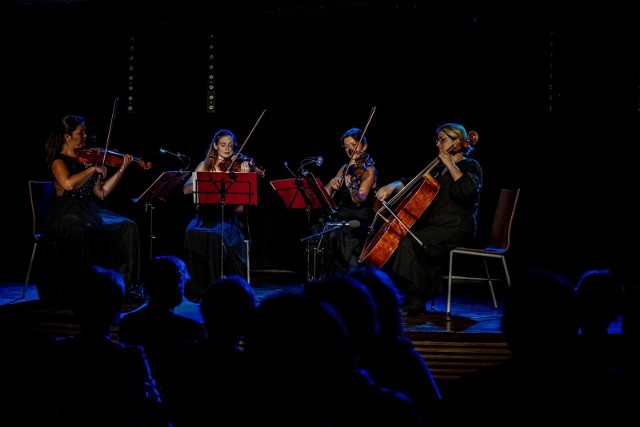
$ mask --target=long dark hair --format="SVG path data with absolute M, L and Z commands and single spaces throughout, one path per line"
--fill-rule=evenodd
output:
M 50 167 L 55 157 L 61 150 L 64 143 L 64 134 L 72 134 L 78 126 L 83 125 L 85 122 L 83 117 L 78 115 L 66 115 L 56 128 L 51 133 L 45 145 L 48 166 Z

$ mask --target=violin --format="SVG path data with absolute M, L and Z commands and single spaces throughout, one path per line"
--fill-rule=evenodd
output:
M 264 170 L 256 166 L 254 159 L 239 153 L 238 154 L 234 154 L 231 158 L 220 161 L 217 166 L 221 171 L 226 172 L 230 170 L 234 172 L 241 172 L 241 164 L 246 161 L 249 165 L 251 172 L 256 172 L 259 177 L 264 178 L 265 174 Z
M 76 154 L 76 158 L 82 163 L 87 166 L 98 164 L 102 164 L 103 160 L 105 166 L 112 167 L 120 167 L 124 160 L 124 154 L 115 151 L 94 147 L 95 148 L 81 149 Z M 134 156 L 133 161 L 137 163 L 145 170 L 149 170 L 152 166 L 151 162 L 146 162 Z
M 362 179 L 363 174 L 367 171 L 370 166 L 374 166 L 375 163 L 367 152 L 364 155 L 357 159 L 355 164 L 349 164 L 346 170 L 345 175 L 350 175 L 351 179 L 350 188 L 357 190 L 360 186 Z

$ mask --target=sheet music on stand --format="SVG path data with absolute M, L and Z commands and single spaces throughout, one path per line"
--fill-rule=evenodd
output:
M 178 183 L 182 182 L 191 173 L 188 171 L 164 171 L 138 198 L 134 198 L 133 202 L 137 204 L 141 202 L 152 202 L 155 200 L 166 201 L 165 197 L 167 196 L 172 189 L 176 187 Z
M 257 172 L 196 172 L 194 175 L 194 203 L 199 204 L 231 204 L 258 205 L 257 190 Z
M 279 195 L 286 205 L 287 209 L 322 209 L 330 213 L 334 213 L 337 208 L 334 202 L 325 191 L 324 186 L 319 178 L 314 177 L 311 173 L 306 176 L 275 180 L 270 181 L 271 186 Z
M 258 205 L 257 192 L 257 172 L 196 172 L 194 175 L 194 185 L 193 198 L 195 204 L 220 204 L 221 222 L 224 223 L 224 209 L 226 204 L 235 205 Z M 226 251 L 224 245 L 224 233 L 220 233 L 220 266 L 221 278 L 224 277 L 224 258 Z M 247 281 L 249 281 L 248 272 L 247 274 Z

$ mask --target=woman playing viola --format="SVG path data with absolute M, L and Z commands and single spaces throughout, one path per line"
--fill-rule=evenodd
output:
M 342 226 L 321 236 L 319 246 L 323 251 L 327 259 L 328 274 L 348 271 L 358 265 L 358 258 L 367 236 L 369 226 L 373 219 L 374 190 L 377 184 L 377 170 L 374 163 L 367 152 L 368 146 L 366 137 L 359 128 L 351 128 L 341 136 L 340 143 L 348 159 L 347 163 L 342 166 L 334 177 L 325 185 L 325 189 L 335 202 L 337 207 L 337 212 L 327 223 L 313 227 L 315 232 L 332 227 L 331 222 L 348 222 L 352 225 L 359 224 L 355 226 Z
M 185 228 L 184 258 L 192 278 L 185 290 L 186 298 L 197 302 L 208 285 L 222 276 L 236 274 L 246 278 L 246 254 L 244 250 L 245 224 L 240 219 L 246 211 L 245 205 L 225 205 L 222 213 L 219 205 L 209 204 L 201 204 L 196 207 L 196 215 Z M 236 172 L 252 172 L 252 161 L 235 159 L 234 151 L 237 147 L 236 138 L 230 130 L 220 129 L 214 136 L 203 161 L 199 163 L 194 172 L 225 172 L 230 169 Z M 194 174 L 183 186 L 183 192 L 188 195 L 194 193 L 193 184 Z M 221 260 L 221 243 L 224 243 L 224 265 L 220 266 Z
M 139 277 L 139 236 L 136 222 L 106 209 L 98 202 L 106 199 L 116 187 L 134 158 L 128 154 L 124 155 L 122 163 L 115 173 L 110 176 L 107 168 L 99 164 L 88 165 L 77 159 L 77 153 L 85 147 L 87 136 L 84 119 L 76 115 L 68 115 L 62 119 L 60 126 L 53 131 L 46 144 L 47 157 L 57 195 L 44 222 L 43 251 L 47 266 L 46 282 L 39 287 L 40 299 L 52 299 L 66 298 L 65 293 L 75 274 L 91 264 L 97 264 L 120 271 L 124 274 L 128 289 L 133 289 Z

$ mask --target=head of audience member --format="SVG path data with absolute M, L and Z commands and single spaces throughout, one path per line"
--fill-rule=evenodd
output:
M 317 281 L 306 284 L 303 290 L 304 294 L 324 302 L 333 307 L 344 323 L 350 335 L 354 350 L 358 355 L 366 350 L 379 331 L 379 324 L 376 312 L 376 307 L 372 296 L 365 286 L 354 278 L 343 274 L 333 274 Z
M 624 297 L 622 313 L 622 320 L 621 324 L 623 341 L 627 360 L 631 360 L 636 370 L 640 370 L 638 367 L 638 359 L 640 355 L 640 285 L 624 285 Z
M 581 331 L 583 335 L 606 335 L 610 324 L 619 318 L 622 312 L 623 294 L 623 287 L 621 282 L 608 270 L 589 270 L 581 275 L 575 287 L 580 305 L 581 313 Z
M 284 388 L 294 386 L 295 393 L 295 384 L 309 382 L 309 386 L 317 382 L 325 384 L 331 383 L 331 378 L 353 371 L 354 363 L 349 334 L 340 317 L 331 306 L 321 301 L 302 294 L 283 293 L 271 296 L 262 301 L 255 311 L 244 339 L 244 346 L 249 361 L 258 374 L 280 383 Z
M 542 269 L 531 269 L 520 273 L 515 277 L 505 296 L 503 306 L 502 329 L 514 358 L 538 357 L 547 352 L 563 352 L 559 349 L 573 350 L 577 342 L 579 327 L 579 304 L 573 285 L 561 274 Z
M 172 309 L 179 305 L 183 302 L 185 284 L 186 284 L 190 277 L 187 267 L 184 261 L 176 256 L 168 255 L 154 257 L 146 266 L 142 278 L 142 282 L 145 291 L 149 298 L 148 302 L 150 306 L 162 309 Z
M 363 284 L 369 291 L 373 299 L 376 309 L 379 325 L 379 335 L 387 337 L 395 337 L 401 334 L 403 330 L 402 323 L 402 318 L 400 308 L 401 294 L 395 285 L 391 277 L 384 271 L 372 266 L 359 266 L 348 274 Z
M 72 284 L 70 297 L 71 307 L 79 322 L 81 328 L 84 333 L 99 335 L 110 335 L 112 325 L 117 324 L 120 317 L 125 299 L 125 284 L 123 275 L 118 271 L 97 265 L 91 265 L 78 274 Z
M 256 297 L 253 289 L 246 279 L 239 275 L 230 275 L 219 279 L 210 284 L 204 291 L 200 304 L 200 311 L 209 338 L 223 341 L 230 344 L 237 345 L 245 332 L 250 318 L 256 307 Z

